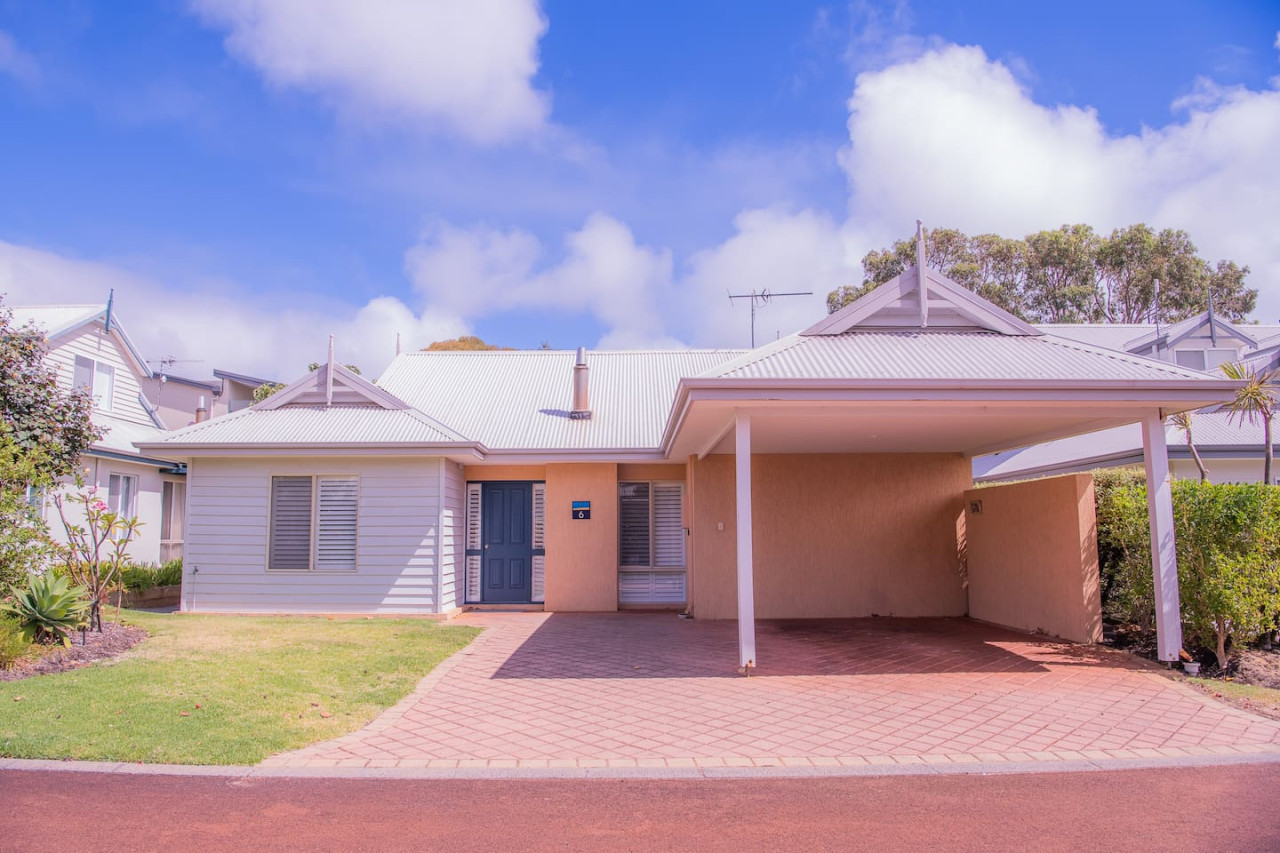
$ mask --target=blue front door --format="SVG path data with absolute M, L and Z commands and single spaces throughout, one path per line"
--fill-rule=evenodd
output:
M 532 483 L 495 482 L 482 484 L 482 601 L 486 603 L 529 603 L 532 599 Z

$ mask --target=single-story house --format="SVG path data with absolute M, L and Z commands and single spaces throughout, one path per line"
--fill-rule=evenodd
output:
M 1181 647 L 1164 416 L 1229 400 L 1237 384 L 1193 369 L 1072 341 L 1034 328 L 921 264 L 801 332 L 749 351 L 505 352 L 412 352 L 399 356 L 374 384 L 330 361 L 257 406 L 140 443 L 142 451 L 186 462 L 188 485 L 184 611 L 449 613 L 468 605 L 543 607 L 555 611 L 606 611 L 630 607 L 673 607 L 703 619 L 737 619 L 741 666 L 755 666 L 755 618 L 968 616 L 1088 642 L 1101 637 L 1091 480 L 1085 475 L 972 491 L 972 456 L 1112 426 L 1141 423 L 1150 478 L 1161 658 L 1173 660 Z
M 82 456 L 79 474 L 86 487 L 94 487 L 113 512 L 136 518 L 143 522 L 127 553 L 137 562 L 158 563 L 182 556 L 186 481 L 182 467 L 168 457 L 138 450 L 138 444 L 156 444 L 168 431 L 156 408 L 142 391 L 154 375 L 116 316 L 111 316 L 107 304 L 12 306 L 13 327 L 31 325 L 44 333 L 48 348 L 47 363 L 55 367 L 60 387 L 90 389 L 93 398 L 92 423 L 104 429 L 104 435 Z M 64 526 L 50 495 L 39 495 L 43 515 L 53 537 L 65 543 Z M 72 524 L 83 524 L 83 515 L 73 504 L 64 504 Z
M 1240 361 L 1249 366 L 1275 368 L 1280 362 L 1280 325 L 1233 325 L 1207 311 L 1178 323 L 1161 327 L 1151 324 L 1067 324 L 1038 326 L 1043 332 L 1220 375 L 1221 364 Z M 975 458 L 974 475 L 976 482 L 999 482 L 1064 474 L 1101 468 L 1141 466 L 1143 462 L 1143 439 L 1137 425 L 1126 425 Z M 1196 449 L 1212 482 L 1258 482 L 1262 479 L 1265 444 L 1262 422 L 1243 418 L 1217 406 L 1194 413 L 1190 427 Z M 1165 424 L 1171 471 L 1175 478 L 1197 479 L 1200 473 L 1184 430 L 1172 422 Z

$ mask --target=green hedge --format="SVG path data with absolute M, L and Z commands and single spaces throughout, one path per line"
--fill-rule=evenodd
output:
M 1214 651 L 1222 668 L 1227 664 L 1227 644 L 1249 642 L 1275 626 L 1280 607 L 1280 488 L 1261 484 L 1212 484 L 1189 480 L 1175 480 L 1172 491 L 1183 628 L 1188 640 Z M 1140 472 L 1124 470 L 1095 470 L 1098 537 L 1104 613 L 1113 618 L 1150 627 L 1155 617 L 1145 479 Z

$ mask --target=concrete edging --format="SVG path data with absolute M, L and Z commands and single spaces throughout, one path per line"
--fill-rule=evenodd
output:
M 1189 767 L 1280 764 L 1280 750 L 1242 753 L 1141 758 L 1115 758 L 952 763 L 866 763 L 855 765 L 812 765 L 765 763 L 750 766 L 574 767 L 360 767 L 214 766 L 150 764 L 102 761 L 71 761 L 28 759 L 0 759 L 0 772 L 60 772 L 229 778 L 244 781 L 258 779 L 447 780 L 691 780 L 695 779 L 716 780 L 978 775 L 1083 772 Z

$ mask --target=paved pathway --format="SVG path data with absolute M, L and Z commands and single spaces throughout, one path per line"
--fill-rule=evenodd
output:
M 1280 724 L 1219 703 L 1163 675 L 1159 667 L 1107 649 L 1045 640 L 964 620 L 832 620 L 759 623 L 759 671 L 749 679 L 736 673 L 736 625 L 731 622 L 702 622 L 649 613 L 591 614 L 467 614 L 457 621 L 488 628 L 473 644 L 426 677 L 413 694 L 357 733 L 268 759 L 264 766 L 319 768 L 697 768 L 770 766 L 831 767 L 1171 758 L 1280 754 Z

